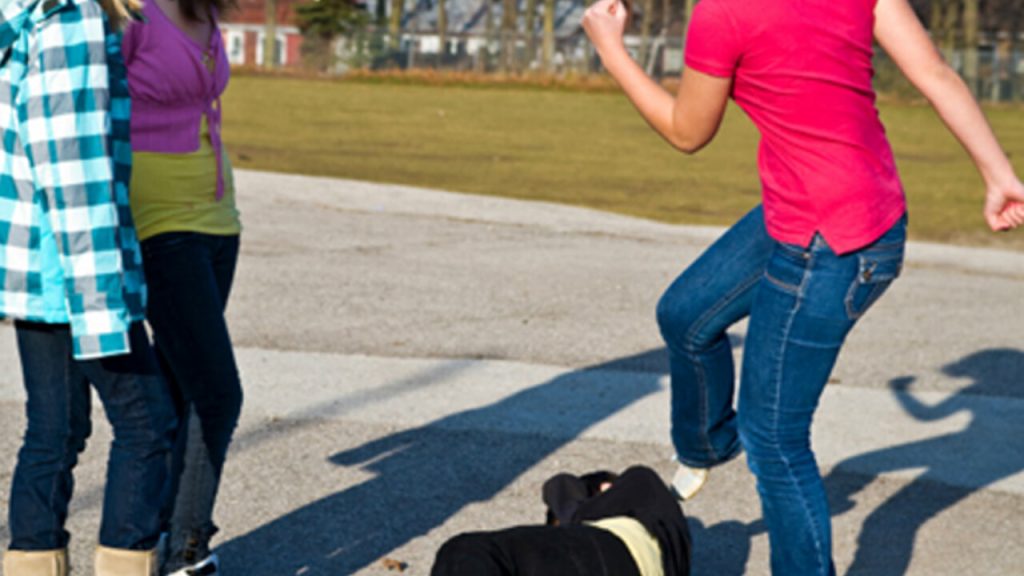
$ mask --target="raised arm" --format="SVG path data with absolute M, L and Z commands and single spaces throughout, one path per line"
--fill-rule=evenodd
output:
M 655 82 L 632 60 L 624 46 L 623 37 L 627 19 L 626 7 L 618 0 L 599 0 L 585 12 L 582 24 L 602 60 L 603 65 L 619 84 L 646 122 L 670 144 L 681 151 L 691 154 L 697 152 L 712 140 L 719 127 L 728 100 L 732 79 L 712 76 L 692 69 L 684 71 L 678 93 L 674 99 L 668 92 Z
M 942 58 L 915 14 L 906 0 L 877 0 L 876 11 L 875 38 L 910 81 L 930 102 L 942 120 L 970 155 L 985 182 L 987 193 L 983 215 L 992 230 L 1006 230 L 1024 224 L 1024 187 L 1018 179 L 1006 155 L 999 145 L 981 109 L 960 77 Z
M 927 405 L 920 401 L 909 389 L 916 378 L 910 377 L 900 377 L 889 382 L 889 387 L 894 393 L 896 399 L 907 413 L 919 421 L 925 422 L 943 419 L 953 415 L 965 408 L 962 395 L 958 394 L 950 397 L 934 405 Z

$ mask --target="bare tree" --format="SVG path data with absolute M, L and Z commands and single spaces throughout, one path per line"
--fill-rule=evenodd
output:
M 518 11 L 518 0 L 503 0 L 503 4 L 501 30 L 501 54 L 500 67 L 501 71 L 507 73 L 516 69 L 516 50 Z
M 1016 55 L 1024 21 L 1024 0 L 989 0 L 982 5 L 983 11 L 980 28 L 995 35 L 992 39 L 995 43 L 995 60 L 992 67 L 989 97 L 994 101 L 1000 100 L 1007 96 L 1016 100 L 1017 94 L 1016 84 L 1018 80 Z
M 448 52 L 447 43 L 448 45 L 448 16 L 446 0 L 437 0 L 437 25 L 439 40 L 439 54 L 438 65 L 443 67 L 445 58 Z
M 276 0 L 265 0 L 265 20 L 264 33 L 263 56 L 263 66 L 268 69 L 276 67 L 276 49 L 277 45 L 276 30 L 276 17 L 277 5 Z
M 641 66 L 646 67 L 649 54 L 654 11 L 655 4 L 655 0 L 643 0 L 643 15 L 640 23 L 641 33 L 641 42 L 639 60 Z
M 946 8 L 948 4 L 956 2 L 954 0 L 930 0 L 930 9 L 928 27 L 931 36 L 934 43 L 942 49 L 947 60 L 952 56 L 946 51 L 943 40 L 945 36 Z
M 533 62 L 536 57 L 536 34 L 537 12 L 537 0 L 527 0 L 524 25 L 526 36 L 526 50 L 528 62 Z
M 682 36 L 683 46 L 685 50 L 686 37 L 691 20 L 692 14 L 697 0 L 685 0 L 684 8 L 685 6 L 685 17 L 682 28 Z
M 485 72 L 487 69 L 487 65 L 489 58 L 491 44 L 494 39 L 495 29 L 494 23 L 493 6 L 494 0 L 483 0 L 485 15 L 485 35 L 486 41 L 480 45 L 476 62 L 476 68 L 478 72 Z
M 389 47 L 392 52 L 397 52 L 400 47 L 401 24 L 404 10 L 404 0 L 391 0 L 390 11 L 388 26 Z
M 543 28 L 542 67 L 546 73 L 553 73 L 554 39 L 555 0 L 544 0 Z
M 964 60 L 964 67 L 963 74 L 968 87 L 977 96 L 980 88 L 979 79 L 979 60 L 978 56 L 979 36 L 979 0 L 965 0 L 963 16 Z
M 669 27 L 671 23 L 671 15 L 672 13 L 671 0 L 662 0 L 661 5 L 661 28 L 660 33 L 663 39 L 667 38 Z
M 942 30 L 941 47 L 947 58 L 950 60 L 956 48 L 957 28 L 957 23 L 959 20 L 960 4 L 960 0 L 945 0 L 945 8 L 942 23 Z

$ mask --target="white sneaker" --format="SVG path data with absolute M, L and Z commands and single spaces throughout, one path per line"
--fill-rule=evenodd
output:
M 191 566 L 187 566 L 167 575 L 168 576 L 219 576 L 219 561 L 216 554 L 210 554 L 207 558 Z
M 673 494 L 681 501 L 687 501 L 693 498 L 701 489 L 707 481 L 709 473 L 709 469 L 692 467 L 679 463 L 670 485 Z

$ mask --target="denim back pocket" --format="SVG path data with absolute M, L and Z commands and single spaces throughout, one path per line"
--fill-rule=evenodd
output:
M 799 294 L 806 274 L 806 270 L 810 263 L 812 256 L 811 250 L 798 245 L 776 242 L 774 250 L 764 272 L 764 278 L 777 288 L 787 293 L 795 295 Z
M 890 285 L 901 273 L 903 262 L 903 250 L 902 246 L 884 250 L 869 250 L 857 255 L 858 261 L 858 272 L 848 291 L 845 301 L 846 311 L 850 320 L 855 320 L 859 318 L 877 301 Z

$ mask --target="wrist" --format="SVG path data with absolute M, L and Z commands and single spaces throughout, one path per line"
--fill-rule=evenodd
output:
M 632 61 L 628 53 L 622 40 L 615 40 L 598 48 L 597 52 L 602 64 L 606 71 L 614 77 L 621 70 L 623 62 Z
M 1004 190 L 1016 186 L 1018 179 L 1012 167 L 1007 166 L 1003 168 L 984 171 L 982 175 L 987 188 L 990 190 L 997 189 Z
M 626 52 L 624 42 L 622 38 L 612 38 L 594 46 L 602 62 L 609 62 L 621 57 L 624 54 L 628 56 Z

